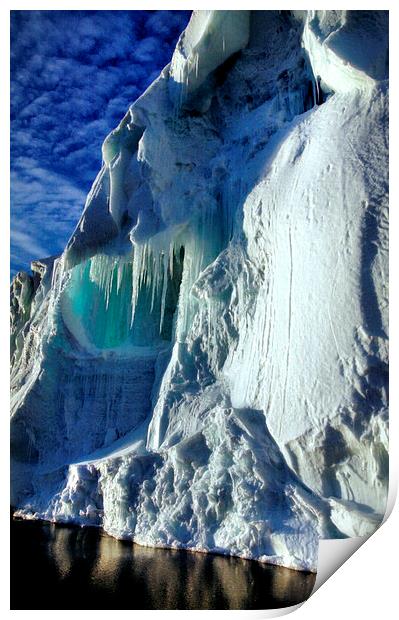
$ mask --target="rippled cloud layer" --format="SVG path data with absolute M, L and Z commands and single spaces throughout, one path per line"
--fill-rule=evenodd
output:
M 11 225 L 11 273 L 28 268 L 32 259 L 59 253 L 63 248 L 83 207 L 86 194 L 101 164 L 101 144 L 105 137 L 119 122 L 128 107 L 149 85 L 169 61 L 178 37 L 190 18 L 190 11 L 11 11 L 11 156 L 12 160 Z

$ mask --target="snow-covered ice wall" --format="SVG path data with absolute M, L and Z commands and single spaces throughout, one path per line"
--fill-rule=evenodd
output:
M 388 16 L 382 11 L 198 11 L 181 36 L 170 64 L 131 108 L 103 145 L 103 166 L 94 183 L 78 225 L 62 255 L 32 263 L 33 276 L 20 272 L 13 281 L 11 295 L 12 339 L 12 504 L 20 516 L 101 526 L 110 534 L 144 544 L 231 554 L 300 569 L 317 570 L 318 538 L 369 534 L 379 525 L 385 510 L 388 474 L 387 403 L 387 240 Z

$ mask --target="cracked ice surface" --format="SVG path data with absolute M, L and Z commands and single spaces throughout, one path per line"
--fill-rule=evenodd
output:
M 101 526 L 110 534 L 146 545 L 173 547 L 230 554 L 300 569 L 316 570 L 319 537 L 359 536 L 372 532 L 383 519 L 387 489 L 387 88 L 387 13 L 376 11 L 314 11 L 304 12 L 198 11 L 182 35 L 170 64 L 131 108 L 103 145 L 103 166 L 94 183 L 77 227 L 62 256 L 34 262 L 32 275 L 18 274 L 12 285 L 12 402 L 13 504 L 20 516 Z

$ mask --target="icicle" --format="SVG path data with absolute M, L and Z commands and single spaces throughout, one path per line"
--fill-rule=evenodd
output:
M 318 78 L 316 77 L 315 83 L 316 85 L 316 96 L 317 94 L 316 104 L 319 105 L 320 99 L 320 91 Z
M 172 241 L 169 246 L 169 270 L 170 278 L 173 279 L 174 271 L 174 263 L 175 257 L 177 253 L 177 249 L 174 243 Z
M 121 283 L 123 279 L 125 264 L 124 262 L 119 261 L 117 271 L 117 294 L 119 294 Z
M 115 257 L 110 257 L 103 255 L 95 255 L 90 261 L 89 279 L 99 288 L 105 299 L 106 309 L 108 309 L 112 290 L 116 261 Z
M 166 302 L 167 287 L 168 279 L 168 262 L 163 255 L 163 284 L 161 298 L 161 311 L 160 318 L 159 333 L 161 333 L 163 328 L 165 310 Z
M 320 97 L 320 91 L 318 79 L 316 76 L 312 82 L 313 98 L 315 107 L 316 106 L 319 105 Z
M 159 264 L 162 259 L 162 255 L 156 258 L 153 253 L 152 255 L 153 268 L 151 276 L 151 303 L 150 312 L 152 313 L 154 309 L 155 300 L 158 289 L 160 275 L 160 271 Z
M 134 319 L 136 312 L 137 304 L 141 282 L 143 276 L 142 272 L 143 268 L 143 254 L 146 250 L 146 246 L 135 245 L 134 248 L 133 258 L 132 279 L 132 311 L 130 323 L 130 328 L 134 327 L 133 326 Z

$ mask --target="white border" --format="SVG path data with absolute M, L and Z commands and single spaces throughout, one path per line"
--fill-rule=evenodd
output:
M 4 179 L 1 185 L 2 197 L 2 240 L 0 244 L 2 296 L 1 310 L 2 324 L 1 340 L 2 414 L 2 440 L 4 444 L 1 455 L 4 461 L 0 469 L 3 506 L 0 515 L 3 525 L 1 580 L 1 609 L 8 611 L 9 577 L 8 573 L 9 485 L 8 410 L 8 343 L 9 327 L 8 323 L 9 251 L 9 173 L 9 10 L 110 9 L 116 10 L 155 9 L 192 9 L 186 2 L 167 1 L 149 3 L 145 1 L 138 3 L 115 0 L 111 3 L 102 1 L 75 1 L 55 3 L 45 0 L 37 4 L 27 0 L 19 2 L 3 1 L 0 10 L 2 81 L 2 113 L 0 158 Z M 296 618 L 329 620 L 338 616 L 346 618 L 357 617 L 367 620 L 376 617 L 386 619 L 397 616 L 397 533 L 399 529 L 399 511 L 397 505 L 387 522 L 316 593 L 296 611 Z M 367 1 L 339 3 L 338 7 L 326 2 L 298 3 L 282 0 L 277 3 L 245 2 L 245 8 L 264 10 L 277 9 L 390 9 L 390 21 L 391 97 L 393 113 L 390 120 L 391 149 L 390 180 L 390 204 L 396 206 L 398 193 L 397 153 L 398 125 L 396 109 L 398 98 L 398 9 L 396 3 L 392 0 L 381 3 Z M 394 207 L 390 215 L 391 242 L 390 247 L 390 260 L 392 277 L 390 281 L 391 349 L 391 377 L 399 377 L 397 358 L 397 330 L 395 318 L 398 314 L 398 281 L 395 266 L 399 264 L 397 231 L 398 217 Z M 390 465 L 391 507 L 395 501 L 399 468 L 399 425 L 396 414 L 397 390 L 394 381 L 391 399 L 390 434 Z M 277 616 L 276 612 L 256 611 L 210 611 L 189 611 L 191 618 L 205 613 L 216 618 L 240 614 L 240 618 L 260 618 Z M 147 619 L 161 613 L 171 618 L 181 618 L 188 610 L 176 611 L 123 611 L 110 613 L 130 617 L 133 613 Z M 193 3 L 195 9 L 242 9 L 244 3 L 215 1 L 211 3 L 198 1 Z M 110 612 L 102 611 L 56 611 L 57 617 L 66 617 L 109 616 Z M 33 618 L 45 616 L 54 617 L 54 611 L 36 611 L 20 612 L 9 612 L 16 616 Z

